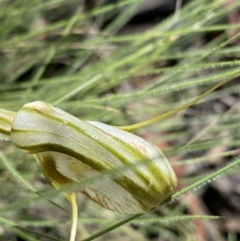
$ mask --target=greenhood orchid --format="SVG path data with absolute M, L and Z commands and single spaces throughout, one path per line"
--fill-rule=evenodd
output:
M 116 212 L 130 214 L 144 213 L 153 208 L 158 206 L 166 200 L 171 197 L 177 185 L 177 178 L 172 168 L 163 153 L 156 147 L 142 138 L 129 132 L 135 129 L 139 128 L 168 117 L 194 104 L 219 87 L 232 79 L 235 75 L 220 82 L 203 94 L 191 101 L 175 109 L 151 119 L 130 126 L 116 127 L 93 121 L 83 121 L 62 110 L 42 101 L 37 101 L 26 104 L 15 113 L 4 109 L 0 109 L 0 133 L 11 138 L 14 145 L 19 148 L 27 151 L 37 156 L 42 169 L 43 174 L 53 187 L 61 191 L 67 185 L 73 183 L 80 183 L 88 178 L 94 177 L 102 173 L 114 171 L 123 170 L 115 175 L 107 175 L 99 181 L 90 183 L 75 191 L 80 191 L 89 198 L 103 207 Z M 63 192 L 71 204 L 72 208 L 72 225 L 70 241 L 75 241 L 77 221 L 77 208 L 75 192 Z

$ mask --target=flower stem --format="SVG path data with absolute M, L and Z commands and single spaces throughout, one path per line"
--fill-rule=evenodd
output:
M 70 237 L 69 241 L 75 241 L 77 228 L 78 214 L 78 208 L 76 198 L 76 193 L 74 192 L 66 195 L 69 202 L 71 206 L 72 210 L 72 223 Z

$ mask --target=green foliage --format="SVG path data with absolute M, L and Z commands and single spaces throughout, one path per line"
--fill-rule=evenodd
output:
M 95 120 L 113 125 L 128 125 L 175 108 L 199 95 L 208 89 L 216 82 L 233 75 L 239 70 L 239 47 L 236 43 L 239 39 L 239 23 L 229 24 L 227 19 L 230 13 L 240 7 L 240 1 L 227 5 L 225 0 L 194 0 L 179 10 L 172 16 L 143 32 L 128 34 L 122 29 L 127 20 L 131 18 L 141 1 L 137 0 L 123 0 L 116 3 L 107 3 L 99 0 L 97 5 L 85 9 L 81 1 L 46 0 L 0 0 L 0 83 L 0 108 L 16 111 L 26 103 L 41 100 L 59 107 L 84 120 Z M 203 166 L 216 161 L 221 167 L 226 156 L 233 161 L 239 144 L 239 104 L 236 100 L 240 91 L 239 81 L 235 80 L 203 99 L 195 108 L 192 107 L 166 120 L 156 123 L 137 131 L 139 135 L 145 136 L 154 133 L 147 139 L 155 144 L 163 143 L 165 148 L 160 147 L 169 160 L 175 159 L 176 166 L 186 165 L 190 168 L 197 164 Z M 69 235 L 70 223 L 65 211 L 69 207 L 62 196 L 45 182 L 38 164 L 33 157 L 17 149 L 9 142 L 0 142 L 0 181 L 1 185 L 0 202 L 0 239 L 9 239 L 17 235 L 26 240 L 65 240 Z M 179 185 L 189 185 L 183 192 L 179 192 L 173 197 L 179 200 L 172 203 L 170 208 L 166 205 L 139 218 L 114 214 L 79 196 L 79 236 L 89 240 L 133 219 L 137 229 L 124 225 L 101 238 L 105 240 L 116 240 L 126 237 L 132 240 L 147 240 L 146 232 L 159 233 L 167 240 L 195 240 L 190 234 L 194 227 L 193 217 L 183 215 L 186 208 L 180 197 L 182 193 L 199 187 L 229 170 L 238 170 L 238 159 L 221 169 L 210 174 L 203 172 L 193 172 L 191 178 L 179 177 Z M 202 221 L 210 229 L 214 229 L 214 225 L 205 219 L 210 217 L 199 214 Z M 218 240 L 225 240 L 217 230 L 209 233 Z M 159 214 L 171 223 L 160 221 Z M 229 240 L 234 240 L 234 233 L 229 232 Z M 204 38 L 207 34 L 211 37 L 209 41 Z M 211 150 L 222 150 L 218 153 Z M 194 182 L 202 178 L 200 182 Z

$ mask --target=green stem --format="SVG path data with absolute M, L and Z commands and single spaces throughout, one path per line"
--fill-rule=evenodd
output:
M 2 133 L 6 135 L 10 136 L 11 132 L 11 126 L 13 121 L 14 115 L 15 117 L 15 112 L 10 111 L 3 109 L 0 108 L 0 133 Z
M 75 241 L 77 228 L 78 214 L 78 208 L 76 198 L 76 193 L 74 192 L 66 195 L 69 202 L 71 206 L 72 210 L 72 221 L 70 237 L 69 241 Z

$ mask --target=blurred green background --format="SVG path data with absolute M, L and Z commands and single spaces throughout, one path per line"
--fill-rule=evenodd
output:
M 149 1 L 137 0 L 107 1 L 55 0 L 0 0 L 0 108 L 16 111 L 26 103 L 41 100 L 61 108 L 83 120 L 95 120 L 114 125 L 129 125 L 175 108 L 199 95 L 224 78 L 232 75 L 239 69 L 240 43 L 239 34 L 240 4 L 238 0 Z M 212 172 L 239 157 L 240 108 L 239 99 L 240 88 L 239 77 L 236 78 L 214 92 L 199 103 L 165 120 L 134 132 L 159 147 L 169 159 L 178 177 L 178 191 L 198 180 L 207 173 Z M 239 166 L 200 189 L 192 191 L 170 205 L 162 207 L 143 216 L 147 220 L 136 220 L 100 237 L 96 240 L 155 240 L 159 241 L 192 240 L 227 240 L 231 241 L 240 240 L 240 211 Z M 47 196 L 48 191 L 53 188 L 45 181 L 37 161 L 31 156 L 19 150 L 9 142 L 2 140 L 0 144 L 1 151 L 0 160 L 0 241 L 49 240 L 68 240 L 70 227 L 70 217 L 63 209 L 69 210 L 69 205 L 62 195 L 56 192 L 54 196 Z M 78 240 L 86 238 L 114 223 L 128 217 L 103 209 L 79 193 L 78 199 L 79 209 Z M 191 215 L 213 215 L 224 217 L 217 220 L 211 220 L 207 218 L 191 218 Z M 44 196 L 40 198 L 34 190 L 40 193 Z M 50 201 L 57 203 L 59 207 L 54 206 Z

